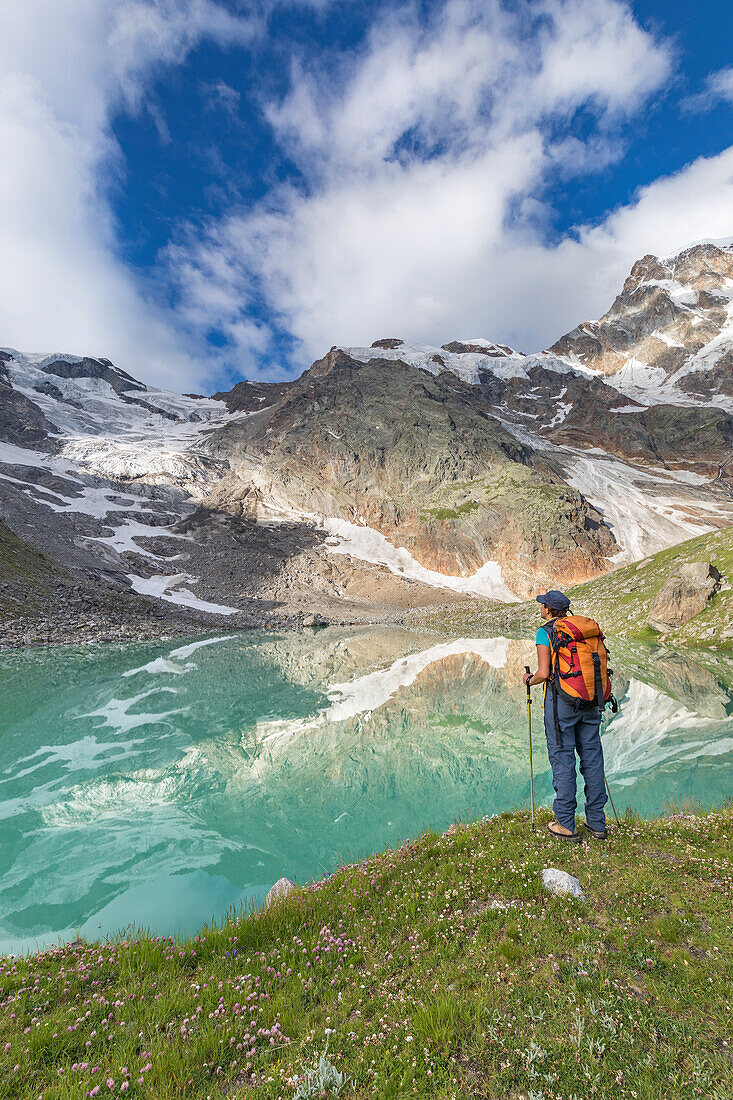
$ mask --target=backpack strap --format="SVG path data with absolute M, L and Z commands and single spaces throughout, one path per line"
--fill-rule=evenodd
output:
M 594 651 L 592 655 L 594 670 L 594 678 L 596 702 L 602 712 L 605 710 L 606 704 L 602 683 L 600 657 L 598 653 Z

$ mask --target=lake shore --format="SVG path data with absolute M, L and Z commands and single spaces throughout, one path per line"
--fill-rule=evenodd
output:
M 471 601 L 458 597 L 450 604 L 437 603 L 428 607 L 410 607 L 376 604 L 372 607 L 347 601 L 336 607 L 332 605 L 324 609 L 322 600 L 304 605 L 298 602 L 288 604 L 254 600 L 235 614 L 225 616 L 212 614 L 126 593 L 115 594 L 102 599 L 96 594 L 90 595 L 81 590 L 64 593 L 31 613 L 17 615 L 1 603 L 0 651 L 43 646 L 57 646 L 127 641 L 170 640 L 207 634 L 257 630 L 282 630 L 334 626 L 396 624 L 412 625 L 415 612 L 414 627 L 422 630 L 418 615 L 434 608 L 444 612 Z
M 628 815 L 605 842 L 563 847 L 546 836 L 544 810 L 533 835 L 526 813 L 511 813 L 417 838 L 305 885 L 274 906 L 237 915 L 186 940 L 135 935 L 102 943 L 73 942 L 32 956 L 0 959 L 0 1083 L 5 1095 L 43 1100 L 127 1093 L 130 1097 L 296 1096 L 295 1079 L 316 1066 L 328 1043 L 326 1073 L 344 1074 L 343 1096 L 518 1097 L 727 1097 L 733 1089 L 730 1001 L 733 960 L 729 922 L 733 876 L 730 842 L 733 808 L 700 815 L 677 812 L 647 822 Z M 579 878 L 586 900 L 548 895 L 542 885 L 541 870 L 554 865 Z
M 222 634 L 242 631 L 295 629 L 324 625 L 375 624 L 391 620 L 389 615 L 365 616 L 361 614 L 331 619 L 299 609 L 266 610 L 255 607 L 227 617 L 182 611 L 147 601 L 131 615 L 125 606 L 104 610 L 92 605 L 81 610 L 74 606 L 61 606 L 47 614 L 4 619 L 0 634 L 0 651 L 34 647 L 88 644 L 128 641 L 165 641 L 215 633 Z

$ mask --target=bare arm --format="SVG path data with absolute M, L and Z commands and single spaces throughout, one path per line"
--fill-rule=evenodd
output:
M 523 680 L 531 686 L 546 682 L 550 676 L 550 650 L 549 646 L 541 645 L 536 645 L 538 667 L 536 672 L 529 677 L 525 674 Z

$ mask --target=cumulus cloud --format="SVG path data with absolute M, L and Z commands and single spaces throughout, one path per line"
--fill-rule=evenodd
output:
M 374 22 L 363 51 L 338 58 L 294 58 L 288 94 L 266 109 L 275 135 L 302 172 L 304 184 L 276 187 L 256 209 L 237 212 L 210 226 L 205 236 L 189 240 L 175 253 L 182 307 L 194 312 L 203 282 L 216 282 L 225 303 L 216 321 L 230 336 L 248 302 L 267 301 L 273 324 L 299 339 L 302 360 L 321 354 L 333 343 L 358 344 L 389 334 L 430 341 L 480 334 L 530 347 L 553 341 L 566 318 L 574 324 L 591 298 L 588 283 L 608 295 L 609 285 L 583 257 L 603 250 L 602 267 L 613 264 L 616 284 L 645 238 L 640 231 L 629 258 L 625 244 L 600 250 L 597 236 L 585 229 L 554 248 L 541 244 L 551 212 L 543 196 L 548 179 L 565 179 L 606 166 L 623 153 L 622 125 L 666 82 L 674 65 L 670 47 L 641 28 L 626 5 L 615 0 L 548 0 L 506 7 L 495 0 L 447 0 L 427 21 L 419 8 L 408 3 Z M 595 123 L 582 138 L 571 133 L 572 119 L 582 109 Z
M 639 189 L 632 202 L 613 211 L 599 225 L 579 226 L 575 233 L 551 247 L 525 233 L 508 231 L 499 276 L 494 282 L 488 311 L 497 329 L 506 333 L 508 341 L 531 351 L 546 347 L 581 321 L 597 318 L 610 306 L 633 262 L 649 252 L 664 258 L 701 239 L 730 238 L 733 206 L 733 147 L 718 155 L 693 161 L 678 172 Z
M 140 109 L 147 82 L 158 67 L 179 61 L 204 37 L 223 43 L 247 43 L 256 29 L 253 21 L 237 18 L 211 0 L 108 0 L 36 0 L 33 5 L 4 5 L 0 17 L 0 147 L 4 151 L 0 184 L 0 333 L 3 342 L 28 350 L 61 350 L 110 356 L 147 379 L 185 388 L 202 375 L 178 327 L 118 256 L 116 231 L 107 200 L 108 184 L 118 178 L 123 159 L 109 129 L 111 113 L 123 103 L 131 110 Z
M 180 389 L 203 388 L 222 361 L 207 351 L 206 335 L 216 329 L 226 338 L 228 364 L 253 377 L 277 347 L 294 348 L 279 374 L 301 368 L 333 344 L 359 344 L 387 334 L 433 342 L 483 335 L 529 350 L 549 344 L 574 324 L 607 308 L 631 262 L 646 251 L 666 253 L 694 238 L 729 235 L 733 169 L 730 152 L 695 163 L 643 189 L 625 206 L 548 244 L 553 215 L 550 188 L 606 167 L 623 155 L 625 130 L 669 79 L 675 62 L 669 44 L 641 28 L 623 0 L 446 0 L 429 8 L 415 0 L 377 7 L 363 46 L 344 52 L 295 50 L 286 91 L 277 101 L 260 103 L 277 145 L 300 175 L 275 185 L 253 208 L 235 209 L 205 226 L 183 226 L 148 283 L 123 261 L 108 196 L 123 176 L 124 157 L 109 128 L 115 111 L 155 111 L 149 88 L 163 67 L 179 64 L 202 39 L 246 48 L 261 35 L 274 0 L 235 6 L 216 0 L 37 0 L 33 5 L 4 5 L 0 18 L 0 134 L 4 168 L 0 183 L 0 340 L 21 348 L 105 354 L 139 377 Z M 206 87 L 211 108 L 237 114 L 237 92 L 221 80 Z M 330 0 L 310 0 L 316 11 Z

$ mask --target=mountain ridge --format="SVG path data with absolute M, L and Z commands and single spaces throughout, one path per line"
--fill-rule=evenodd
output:
M 236 624 L 245 614 L 281 609 L 301 615 L 318 607 L 329 616 L 369 614 L 437 599 L 440 593 L 520 599 L 548 582 L 579 583 L 622 563 L 732 522 L 731 453 L 733 446 L 733 244 L 702 242 L 663 260 L 648 255 L 636 262 L 608 313 L 571 331 L 547 351 L 530 356 L 484 338 L 448 341 L 439 348 L 386 337 L 365 348 L 333 348 L 298 378 L 274 383 L 242 381 L 211 397 L 175 394 L 146 385 L 104 359 L 62 354 L 31 355 L 0 349 L 0 521 L 67 567 L 97 575 L 101 584 Z

